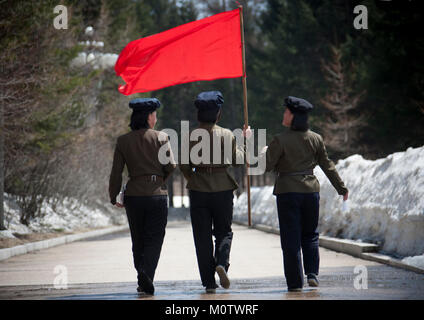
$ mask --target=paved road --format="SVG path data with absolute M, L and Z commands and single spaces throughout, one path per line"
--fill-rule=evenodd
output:
M 288 293 L 283 275 L 281 250 L 279 236 L 240 226 L 234 225 L 234 237 L 231 256 L 231 265 L 229 275 L 232 281 L 231 289 L 218 289 L 215 295 L 205 294 L 199 278 L 190 224 L 186 222 L 169 222 L 162 252 L 155 278 L 156 294 L 152 297 L 140 297 L 135 293 L 136 283 L 136 274 L 132 264 L 131 243 L 129 233 L 121 233 L 69 244 L 11 258 L 0 263 L 0 299 L 185 299 L 237 300 L 311 299 L 424 299 L 424 276 L 419 274 L 356 258 L 321 248 L 320 288 L 305 288 L 303 293 Z M 54 283 L 61 285 L 61 279 L 67 279 L 67 289 L 55 289 Z

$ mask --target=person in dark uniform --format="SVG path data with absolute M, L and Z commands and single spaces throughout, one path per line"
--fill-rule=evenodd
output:
M 157 120 L 156 115 L 156 109 L 160 107 L 160 101 L 155 98 L 138 98 L 130 101 L 129 107 L 133 109 L 130 125 L 132 131 L 119 137 L 116 144 L 109 184 L 110 203 L 119 207 L 125 207 L 131 234 L 134 265 L 138 275 L 138 292 L 153 295 L 154 291 L 153 281 L 161 250 L 164 237 L 168 214 L 166 180 L 175 168 L 176 164 L 171 162 L 165 165 L 161 164 L 158 159 L 158 152 L 163 145 L 168 143 L 168 137 L 154 129 Z M 122 174 L 125 164 L 128 170 L 129 180 L 125 188 L 123 203 L 117 202 L 116 198 L 120 192 L 122 183 Z M 169 152 L 172 159 L 172 151 L 169 146 Z
M 233 133 L 228 129 L 222 128 L 216 124 L 220 117 L 222 107 L 224 100 L 222 94 L 218 91 L 209 91 L 200 93 L 194 103 L 198 111 L 199 128 L 206 130 L 209 134 L 211 147 L 214 138 L 219 138 L 221 145 L 221 151 L 223 153 L 225 141 L 229 142 L 231 147 L 230 158 L 227 162 L 221 154 L 219 163 L 213 161 L 213 149 L 210 155 L 209 163 L 194 164 L 191 157 L 189 164 L 181 164 L 180 168 L 188 182 L 186 186 L 189 190 L 190 204 L 190 214 L 198 264 L 202 284 L 205 288 L 207 293 L 214 293 L 217 286 L 215 279 L 215 272 L 217 272 L 220 279 L 221 286 L 229 289 L 230 283 L 228 275 L 230 252 L 233 235 L 232 229 L 233 205 L 233 191 L 238 188 L 236 181 L 227 170 L 228 167 L 244 161 L 244 151 L 242 147 L 238 147 Z M 190 141 L 190 152 L 197 142 Z M 214 249 L 212 236 L 216 237 Z
M 304 283 L 303 270 L 307 276 L 308 284 L 315 287 L 319 285 L 318 279 L 319 267 L 319 234 L 317 230 L 319 214 L 319 182 L 313 173 L 314 166 L 319 165 L 339 194 L 344 196 L 345 201 L 348 197 L 348 190 L 339 176 L 334 164 L 328 157 L 323 138 L 318 134 L 310 130 L 308 124 L 308 113 L 314 108 L 309 102 L 303 99 L 289 96 L 285 100 L 285 110 L 282 124 L 286 128 L 283 132 L 274 137 L 266 151 L 266 171 L 276 170 L 277 175 L 273 193 L 277 198 L 277 205 L 284 265 L 284 271 L 289 291 L 301 291 Z M 301 251 L 303 255 L 303 268 L 302 266 Z

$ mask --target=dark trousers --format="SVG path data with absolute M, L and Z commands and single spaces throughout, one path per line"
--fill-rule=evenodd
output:
M 319 193 L 286 193 L 277 195 L 277 204 L 280 229 L 280 237 L 283 254 L 284 270 L 288 288 L 299 288 L 303 287 L 303 271 L 301 255 L 301 250 L 303 254 L 303 261 L 305 274 L 313 273 L 318 275 L 319 267 L 319 234 L 317 230 L 319 214 Z
M 202 192 L 190 190 L 190 212 L 198 265 L 203 286 L 208 287 L 213 287 L 216 285 L 215 280 L 215 269 L 217 265 L 222 265 L 228 272 L 229 264 L 229 259 L 233 233 L 231 228 L 233 212 L 233 190 L 218 192 Z M 212 236 L 215 236 L 215 253 L 214 249 Z
M 134 265 L 138 273 L 138 281 L 140 285 L 141 275 L 143 271 L 153 282 L 155 272 L 159 259 L 164 237 L 168 211 L 167 204 L 167 196 L 124 196 L 124 203 L 128 219 L 131 234 Z

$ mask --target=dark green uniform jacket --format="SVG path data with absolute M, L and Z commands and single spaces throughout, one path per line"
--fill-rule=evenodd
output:
M 305 132 L 295 131 L 285 127 L 282 133 L 274 137 L 269 146 L 266 153 L 266 171 L 275 171 L 282 174 L 277 175 L 273 193 L 278 194 L 290 192 L 306 193 L 319 192 L 320 188 L 319 182 L 315 176 L 308 174 L 289 176 L 283 174 L 286 173 L 301 172 L 314 169 L 316 165 L 319 165 L 337 191 L 339 195 L 344 195 L 348 190 L 339 176 L 334 164 L 328 157 L 326 149 L 322 137 L 318 134 L 309 130 Z
M 200 167 L 227 168 L 231 166 L 237 166 L 237 159 L 244 159 L 244 148 L 236 145 L 236 140 L 232 132 L 228 129 L 223 128 L 215 124 L 209 123 L 200 123 L 199 127 L 207 130 L 210 135 L 210 141 L 211 151 L 213 147 L 212 134 L 218 137 L 222 137 L 221 142 L 221 159 L 219 164 L 213 164 L 213 152 L 210 153 L 211 157 L 209 164 L 200 163 L 195 165 L 190 161 L 190 164 L 181 164 L 180 168 L 188 182 L 186 187 L 191 190 L 206 192 L 215 192 L 238 189 L 238 185 L 227 169 L 220 171 L 207 172 L 199 170 L 195 171 L 194 168 Z M 229 139 L 225 141 L 231 141 L 231 159 L 228 161 L 224 161 L 223 157 L 225 145 L 224 139 Z M 192 147 L 198 143 L 197 141 L 190 141 L 190 145 L 189 150 L 191 151 Z
M 132 196 L 140 196 L 167 195 L 167 190 L 164 182 L 176 167 L 176 165 L 171 163 L 163 166 L 158 159 L 158 152 L 162 145 L 169 143 L 167 138 L 163 141 L 159 141 L 159 134 L 164 134 L 159 131 L 151 129 L 138 129 L 118 137 L 115 149 L 109 184 L 109 193 L 112 205 L 116 203 L 116 197 L 120 191 L 122 183 L 122 174 L 125 164 L 127 167 L 130 180 L 129 180 L 126 186 L 125 195 Z M 172 152 L 169 147 L 169 151 L 172 158 Z

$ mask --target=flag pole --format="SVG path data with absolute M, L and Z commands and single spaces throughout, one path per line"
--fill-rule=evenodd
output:
M 243 6 L 239 5 L 238 7 L 240 11 L 240 22 L 241 30 L 242 52 L 242 58 L 243 74 L 242 79 L 243 91 L 244 113 L 244 120 L 245 128 L 248 129 L 248 118 L 247 95 L 247 90 L 246 75 L 245 52 L 244 28 L 243 19 Z M 251 212 L 250 189 L 250 177 L 248 173 L 249 165 L 248 161 L 246 161 L 246 166 L 247 186 L 247 190 L 248 212 L 248 224 L 249 228 L 252 224 L 251 217 Z

